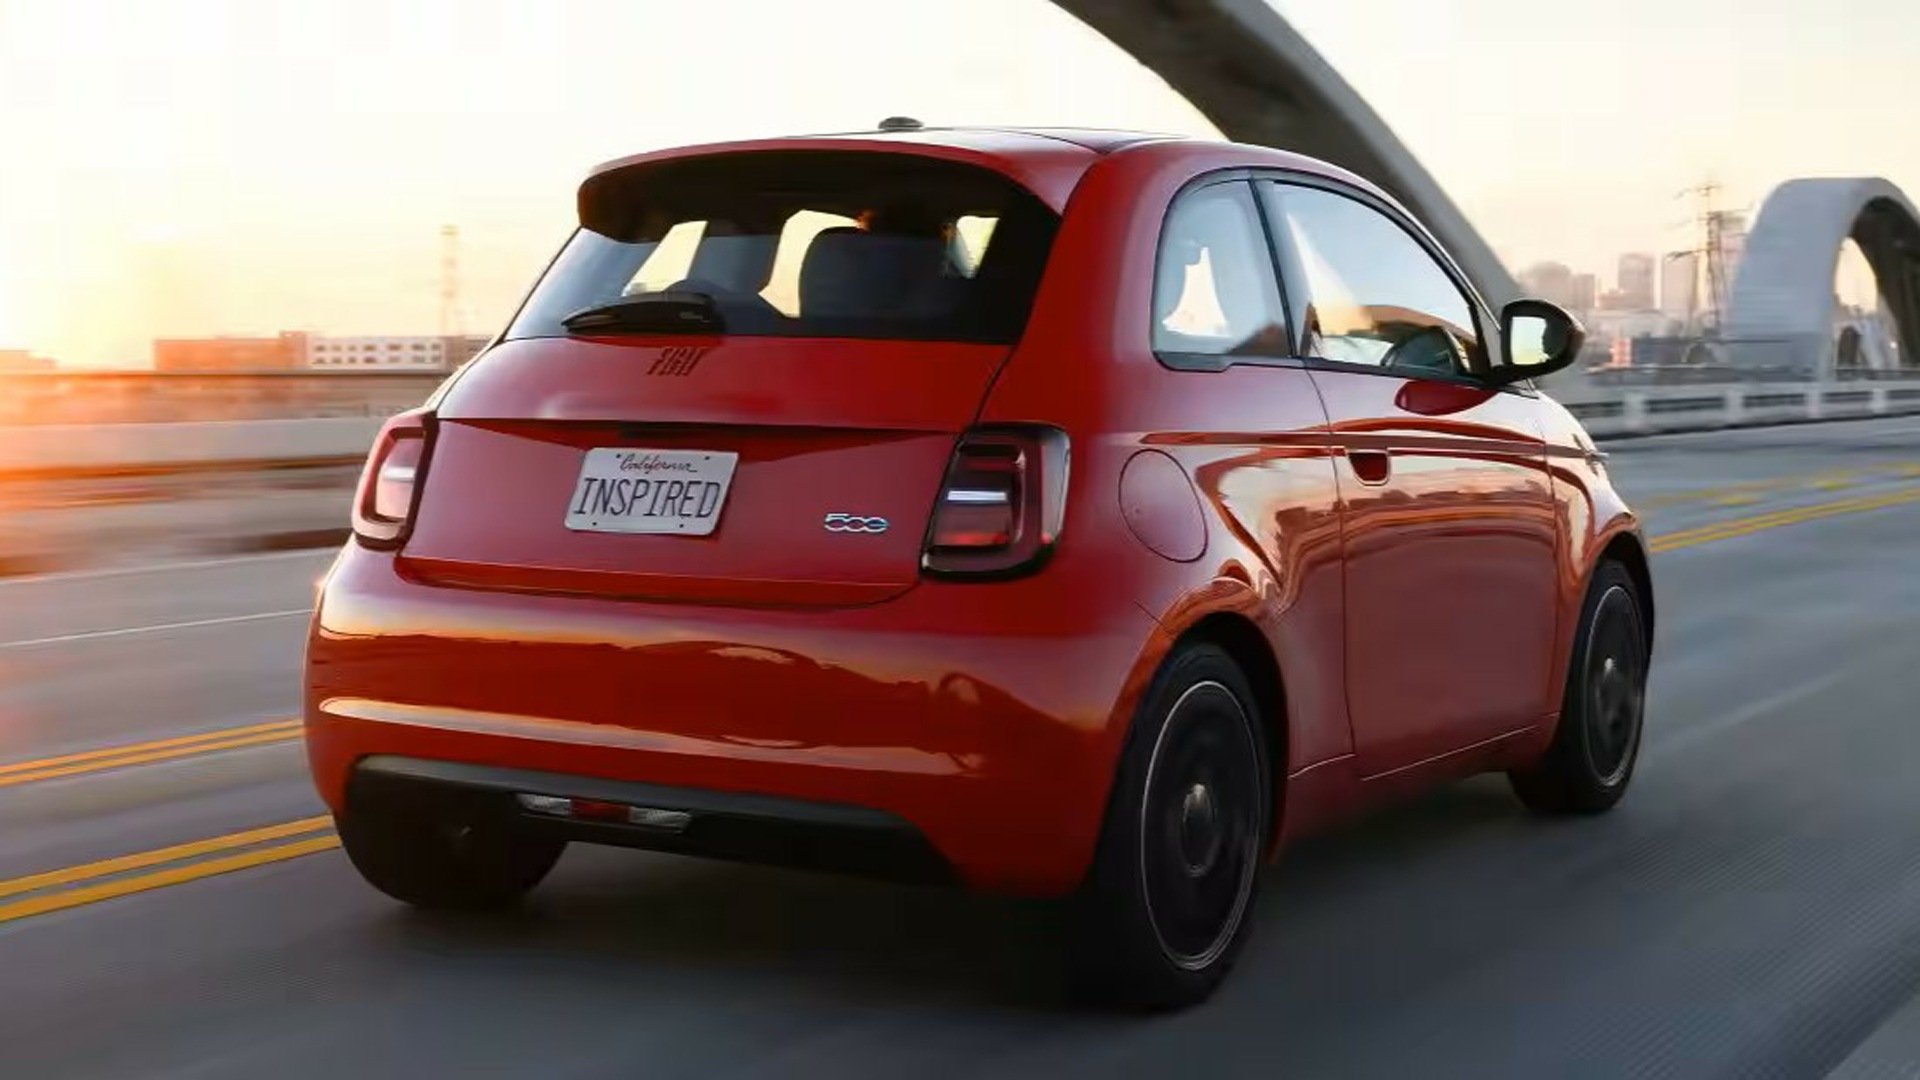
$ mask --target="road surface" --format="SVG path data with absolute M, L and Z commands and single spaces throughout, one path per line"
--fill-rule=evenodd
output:
M 501 919 L 436 919 L 404 911 L 363 886 L 331 843 L 293 738 L 302 615 L 327 556 L 310 553 L 0 584 L 0 1076 L 47 1077 L 793 1077 L 797 1076 L 1784 1077 L 1920 1076 L 1920 431 L 1911 418 L 1636 440 L 1611 445 L 1616 478 L 1648 513 L 1662 617 L 1643 766 L 1624 806 L 1604 820 L 1547 823 L 1524 816 L 1496 778 L 1476 780 L 1296 849 L 1271 870 L 1254 939 L 1235 977 L 1207 1007 L 1149 1021 L 1079 1013 L 1064 1005 L 1045 961 L 1051 907 L 576 846 L 524 915 Z

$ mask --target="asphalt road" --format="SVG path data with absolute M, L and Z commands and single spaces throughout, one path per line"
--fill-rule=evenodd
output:
M 1541 822 L 1524 816 L 1497 779 L 1476 780 L 1297 848 L 1271 870 L 1254 940 L 1232 982 L 1206 1007 L 1150 1021 L 1079 1013 L 1064 1005 L 1045 958 L 1053 908 L 759 869 L 576 847 L 523 916 L 439 920 L 404 911 L 362 886 L 327 837 L 291 734 L 304 606 L 326 557 L 306 554 L 0 585 L 0 1077 L 213 1077 L 1254 1076 L 1331 1077 L 1920 1076 L 1920 419 L 1904 419 L 1628 441 L 1611 445 L 1617 481 L 1648 511 L 1662 619 L 1644 763 L 1625 805 L 1601 821 Z

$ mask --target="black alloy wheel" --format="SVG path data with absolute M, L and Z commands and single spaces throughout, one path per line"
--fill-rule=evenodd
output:
M 1515 794 L 1533 811 L 1555 814 L 1592 814 L 1606 811 L 1620 801 L 1631 779 L 1642 740 L 1650 649 L 1637 583 L 1622 565 L 1610 561 L 1597 568 L 1585 602 L 1569 668 L 1559 725 L 1549 749 L 1534 766 L 1509 773 Z
M 1211 645 L 1184 647 L 1170 659 L 1146 697 L 1124 750 L 1094 867 L 1080 897 L 1074 934 L 1074 973 L 1084 994 L 1109 1004 L 1148 1009 L 1178 1008 L 1205 999 L 1226 975 L 1246 938 L 1267 836 L 1271 793 L 1261 726 L 1247 682 L 1230 657 Z

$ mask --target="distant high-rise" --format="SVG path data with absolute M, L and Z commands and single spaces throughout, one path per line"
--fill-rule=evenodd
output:
M 1547 300 L 1564 307 L 1573 308 L 1573 274 L 1570 268 L 1563 264 L 1555 262 L 1543 262 L 1532 265 L 1519 273 L 1518 280 L 1523 292 L 1533 297 Z
M 1700 298 L 1699 289 L 1700 257 L 1695 251 L 1669 253 L 1663 264 L 1660 291 L 1660 310 L 1671 318 L 1688 321 L 1698 313 Z
M 1642 253 L 1629 253 L 1621 255 L 1618 262 L 1618 290 L 1622 295 L 1623 306 L 1631 310 L 1651 310 L 1654 306 L 1656 261 L 1653 255 Z
M 1594 310 L 1597 304 L 1598 284 L 1596 275 L 1589 273 L 1574 273 L 1570 279 L 1569 308 L 1577 312 L 1588 312 Z

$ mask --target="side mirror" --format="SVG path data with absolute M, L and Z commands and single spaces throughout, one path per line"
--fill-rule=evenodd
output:
M 1518 299 L 1506 305 L 1499 314 L 1502 351 L 1501 363 L 1488 373 L 1487 381 L 1496 385 L 1505 385 L 1551 373 L 1566 368 L 1575 361 L 1585 338 L 1584 329 L 1572 315 L 1551 302 L 1534 299 Z

